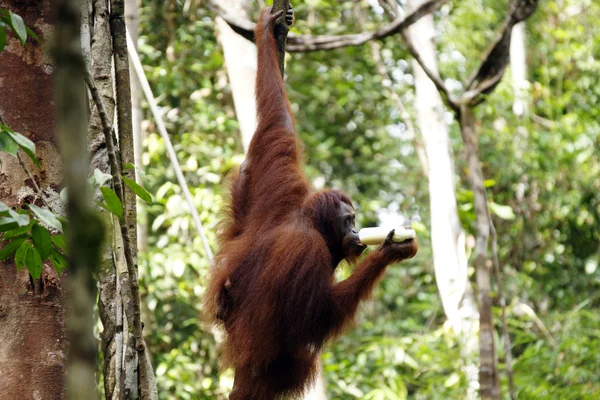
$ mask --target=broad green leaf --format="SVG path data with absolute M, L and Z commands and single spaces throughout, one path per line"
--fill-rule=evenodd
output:
M 115 215 L 119 218 L 122 218 L 123 212 L 123 207 L 121 202 L 114 191 L 107 187 L 100 187 L 104 199 L 106 202 L 106 209 L 110 212 Z
M 10 209 L 9 208 L 8 212 L 11 217 L 15 220 L 20 227 L 27 226 L 29 223 L 29 216 L 26 214 L 21 214 L 14 210 Z
M 24 22 L 21 16 L 10 12 L 10 23 L 13 30 L 23 45 L 25 44 L 27 37 L 27 33 Z
M 52 248 L 51 253 L 49 257 L 50 261 L 53 263 L 54 267 L 59 274 L 67 267 L 67 261 L 63 255 L 58 251 L 54 248 Z
M 63 227 L 61 223 L 58 219 L 53 213 L 48 210 L 39 207 L 33 204 L 28 205 L 35 214 L 39 220 L 48 226 L 57 230 L 62 233 L 63 231 Z
M 112 175 L 103 172 L 96 168 L 93 175 L 95 181 L 99 186 L 103 186 L 104 184 L 112 179 Z
M 11 208 L 9 207 L 5 204 L 1 202 L 0 203 L 0 212 L 6 212 Z
M 25 259 L 26 259 L 26 265 L 29 272 L 34 279 L 38 279 L 41 275 L 42 269 L 42 261 L 39 254 L 35 248 L 30 248 L 27 252 Z
M 489 203 L 490 209 L 491 211 L 500 218 L 506 220 L 511 220 L 515 219 L 515 215 L 512 208 L 510 206 L 502 205 L 492 202 Z
M 17 223 L 12 217 L 8 216 L 6 217 L 0 217 L 0 232 L 4 232 L 20 227 Z
M 65 236 L 63 235 L 55 235 L 57 236 L 52 236 L 51 239 L 55 246 L 56 246 L 66 253 L 67 246 L 66 245 Z
M 9 257 L 12 256 L 25 240 L 25 238 L 20 238 L 12 240 L 5 245 L 4 245 L 0 251 L 0 261 L 4 260 Z
M 41 258 L 42 262 L 46 260 L 50 254 L 52 247 L 52 242 L 50 234 L 48 230 L 39 224 L 35 224 L 32 228 L 32 241 Z
M 19 272 L 22 268 L 22 267 L 26 265 L 26 259 L 27 253 L 32 247 L 31 243 L 28 241 L 24 241 L 21 245 L 17 250 L 15 256 L 15 263 L 17 267 L 17 269 Z
M 147 203 L 150 204 L 154 203 L 153 202 L 152 197 L 148 191 L 133 180 L 123 176 L 122 178 L 126 185 L 138 196 Z
M 28 233 L 31 228 L 31 224 L 27 224 L 27 225 L 6 231 L 6 232 L 3 237 L 6 239 L 9 238 L 13 238 L 21 236 L 27 233 Z
M 16 142 L 12 138 L 9 133 L 4 131 L 0 131 L 0 151 L 3 151 L 15 157 L 17 156 L 18 146 Z M 1 33 L 0 35 L 0 43 L 1 41 Z
M 2 23 L 0 23 L 0 52 L 2 52 L 5 47 L 6 43 L 6 29 L 4 24 Z
M 145 173 L 142 169 L 137 167 L 132 163 L 131 162 L 126 164 L 125 169 L 126 170 L 130 169 L 134 169 L 139 177 L 143 186 L 148 187 L 149 183 L 147 177 Z
M 24 136 L 18 133 L 10 131 L 6 131 L 18 145 L 30 158 L 39 168 L 40 166 L 39 162 L 36 157 L 36 149 L 35 145 L 31 140 Z

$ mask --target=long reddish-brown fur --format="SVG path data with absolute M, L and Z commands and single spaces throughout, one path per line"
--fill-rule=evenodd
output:
M 258 72 L 256 84 L 258 126 L 239 174 L 233 178 L 228 212 L 219 237 L 221 246 L 206 294 L 206 312 L 217 323 L 223 323 L 227 334 L 223 348 L 226 364 L 235 367 L 235 385 L 230 400 L 268 400 L 294 397 L 303 391 L 315 376 L 315 362 L 324 341 L 340 333 L 353 318 L 360 302 L 368 296 L 388 264 L 412 256 L 416 251 L 416 242 L 401 254 L 388 254 L 383 247 L 372 251 L 347 280 L 335 284 L 333 273 L 338 263 L 347 255 L 336 241 L 333 230 L 334 220 L 342 202 L 352 205 L 350 199 L 339 191 L 313 191 L 302 170 L 302 156 L 294 129 L 294 121 L 278 66 L 277 49 L 268 9 L 264 9 L 255 33 L 258 51 Z M 224 323 L 215 317 L 225 292 L 228 306 Z

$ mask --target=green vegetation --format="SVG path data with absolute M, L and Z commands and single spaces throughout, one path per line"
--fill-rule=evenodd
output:
M 600 312 L 600 85 L 597 78 L 600 74 L 600 3 L 589 0 L 544 1 L 527 24 L 529 117 L 516 118 L 512 111 L 514 96 L 509 72 L 498 88 L 477 111 L 480 153 L 498 233 L 500 263 L 504 266 L 504 293 L 507 299 L 517 395 L 519 399 L 591 399 L 600 398 Z M 359 208 L 358 226 L 376 225 L 381 208 L 400 214 L 429 227 L 428 187 L 411 138 L 406 136 L 398 108 L 384 89 L 368 45 L 325 52 L 288 55 L 286 68 L 288 88 L 300 135 L 306 144 L 308 173 L 314 180 L 349 192 Z M 421 250 L 411 263 L 389 269 L 371 304 L 364 308 L 356 328 L 328 347 L 322 359 L 331 399 L 458 399 L 464 395 L 466 384 L 458 342 L 447 324 L 435 286 L 428 228 L 420 232 Z M 182 2 L 168 9 L 162 1 L 143 0 L 140 53 L 210 240 L 213 241 L 227 175 L 244 157 L 221 49 L 215 37 L 215 15 L 201 2 L 184 11 Z M 144 320 L 162 399 L 218 399 L 231 384 L 232 373 L 219 374 L 217 345 L 213 331 L 201 319 L 203 290 L 209 265 L 164 150 L 149 114 L 144 125 L 147 134 L 144 161 L 149 190 L 156 198 L 148 207 L 149 248 L 140 255 L 141 288 L 147 308 Z M 444 75 L 464 81 L 478 63 L 505 13 L 506 2 L 483 0 L 478 2 L 454 1 L 448 11 L 437 16 L 439 66 Z M 316 1 L 294 2 L 297 20 L 294 33 L 331 34 L 357 32 L 351 2 Z M 410 58 L 398 36 L 382 42 L 383 61 L 394 77 L 393 88 L 400 96 L 414 120 L 414 88 Z M 457 168 L 460 217 L 466 232 L 474 234 L 474 217 L 458 127 L 454 120 L 450 126 Z M 498 306 L 495 302 L 497 345 L 501 369 L 505 360 Z M 387 19 L 371 10 L 365 29 L 384 25 Z M 506 377 L 502 372 L 503 391 L 507 394 Z M 340 277 L 350 273 L 347 266 L 339 271 Z

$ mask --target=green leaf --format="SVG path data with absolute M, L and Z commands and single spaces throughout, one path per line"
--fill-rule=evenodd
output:
M 11 131 L 5 130 L 12 138 L 17 144 L 31 159 L 39 168 L 40 166 L 39 162 L 36 157 L 36 149 L 35 145 L 31 140 L 24 136 L 18 133 Z
M 41 275 L 42 269 L 42 261 L 39 254 L 35 248 L 30 248 L 27 252 L 25 259 L 26 259 L 26 265 L 29 272 L 34 279 L 38 279 Z
M 2 23 L 0 23 L 0 51 L 1 53 L 4 49 L 6 44 L 6 29 L 4 24 Z
M 145 173 L 142 169 L 137 167 L 132 163 L 131 162 L 126 164 L 125 169 L 126 170 L 130 169 L 134 169 L 137 173 L 137 175 L 140 179 L 142 184 L 148 188 L 149 184 L 147 177 Z
M 35 213 L 39 220 L 48 226 L 57 230 L 61 233 L 63 233 L 63 228 L 61 223 L 55 215 L 50 211 L 39 207 L 31 203 L 29 206 L 31 210 Z
M 22 214 L 12 209 L 9 209 L 8 212 L 9 214 L 20 227 L 21 227 L 29 225 L 29 216 L 26 214 Z
M 491 211 L 500 218 L 506 220 L 513 220 L 515 219 L 515 215 L 512 208 L 510 206 L 502 205 L 492 202 L 491 201 L 489 205 Z
M 57 236 L 52 236 L 51 239 L 55 246 L 59 248 L 64 252 L 67 253 L 66 249 L 67 249 L 65 238 L 65 236 L 63 235 L 55 235 Z
M 10 24 L 13 30 L 23 45 L 25 44 L 27 37 L 27 33 L 24 22 L 21 16 L 18 15 L 10 12 Z
M 5 204 L 1 202 L 0 203 L 0 213 L 2 212 L 6 212 L 11 209 L 9 208 L 11 207 L 9 207 Z
M 6 239 L 9 238 L 13 238 L 18 237 L 27 233 L 28 233 L 31 228 L 31 224 L 27 224 L 27 225 L 6 231 L 6 232 L 3 237 Z
M 19 272 L 22 268 L 22 267 L 26 265 L 26 259 L 27 253 L 32 247 L 31 243 L 28 241 L 24 241 L 21 245 L 16 252 L 15 257 L 15 263 L 17 267 L 17 269 Z
M 19 226 L 15 220 L 11 217 L 0 217 L 0 232 L 5 232 L 19 227 Z
M 32 37 L 35 41 L 39 43 L 40 41 L 40 40 L 36 33 L 28 27 L 26 25 L 26 31 L 30 37 Z
M 17 156 L 18 146 L 16 142 L 12 139 L 9 133 L 4 131 L 0 131 L 0 151 L 3 151 L 15 157 Z M 0 35 L 0 43 L 1 41 L 1 33 Z
M 32 241 L 41 258 L 42 262 L 46 260 L 50 254 L 52 247 L 52 242 L 50 232 L 45 228 L 39 224 L 35 224 L 32 228 Z
M 124 176 L 122 176 L 122 178 L 126 185 L 138 196 L 148 204 L 152 204 L 153 202 L 152 196 L 150 194 L 147 190 L 138 184 L 133 180 Z
M 59 274 L 67 267 L 67 261 L 64 256 L 63 254 L 62 254 L 54 248 L 53 247 L 50 255 L 49 258 L 52 263 L 53 263 L 54 267 Z
M 122 218 L 123 212 L 123 207 L 121 202 L 114 191 L 107 187 L 101 187 L 100 189 L 102 193 L 103 197 L 106 202 L 106 209 L 110 212 L 115 215 L 119 218 Z
M 25 240 L 25 238 L 19 238 L 17 239 L 11 240 L 9 243 L 2 247 L 0 251 L 0 261 L 4 260 L 9 257 L 12 256 Z
M 103 186 L 104 184 L 112 179 L 112 175 L 103 172 L 96 168 L 93 175 L 95 181 L 99 186 Z
M 484 187 L 486 188 L 490 188 L 495 186 L 497 182 L 493 179 L 486 179 L 488 180 L 484 180 Z

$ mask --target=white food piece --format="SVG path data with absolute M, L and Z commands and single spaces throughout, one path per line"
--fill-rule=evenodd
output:
M 391 230 L 386 228 L 376 227 L 371 228 L 364 228 L 359 231 L 359 239 L 363 244 L 368 245 L 379 245 L 384 241 Z M 397 227 L 394 234 L 393 239 L 396 242 L 402 242 L 406 240 L 416 238 L 416 233 L 412 228 L 408 227 Z

